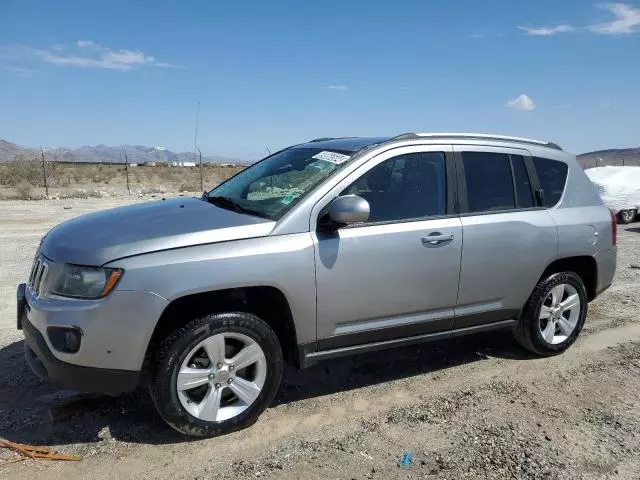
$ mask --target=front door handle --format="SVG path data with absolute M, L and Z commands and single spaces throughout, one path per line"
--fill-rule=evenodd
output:
M 440 232 L 433 232 L 428 235 L 421 238 L 422 244 L 428 247 L 434 247 L 441 246 L 450 242 L 454 239 L 454 234 L 443 234 Z

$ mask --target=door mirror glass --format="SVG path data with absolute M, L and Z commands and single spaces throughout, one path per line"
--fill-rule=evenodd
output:
M 333 200 L 329 206 L 328 212 L 330 220 L 336 224 L 343 225 L 365 222 L 369 219 L 370 209 L 369 203 L 363 198 L 356 195 L 344 195 Z

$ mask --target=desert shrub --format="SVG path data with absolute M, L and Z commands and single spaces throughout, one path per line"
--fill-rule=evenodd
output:
M 16 190 L 17 196 L 18 199 L 25 200 L 29 200 L 33 198 L 34 198 L 33 190 L 32 186 L 26 183 L 23 183 L 19 184 Z
M 103 196 L 96 190 L 76 189 L 69 192 L 62 193 L 60 198 L 78 198 L 82 199 L 95 198 L 100 198 Z
M 163 186 L 155 185 L 157 186 L 153 186 L 140 189 L 138 193 L 145 194 L 156 194 L 165 193 L 169 190 Z
M 23 183 L 33 186 L 39 186 L 43 184 L 43 179 L 41 163 L 37 161 L 27 160 L 18 160 L 13 162 L 8 162 L 4 164 L 0 165 L 0 184 L 7 186 L 16 186 Z

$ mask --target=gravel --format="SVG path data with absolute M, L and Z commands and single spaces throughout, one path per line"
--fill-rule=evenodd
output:
M 21 462 L 2 466 L 3 460 L 16 458 L 13 453 L 0 450 L 0 478 L 122 478 L 157 479 L 269 478 L 370 479 L 376 478 L 483 479 L 553 479 L 640 478 L 640 321 L 638 317 L 640 282 L 640 227 L 632 225 L 620 228 L 618 268 L 614 285 L 591 305 L 586 326 L 577 344 L 561 356 L 538 360 L 519 349 L 507 334 L 489 334 L 330 361 L 300 372 L 288 369 L 275 402 L 251 428 L 222 437 L 198 441 L 182 438 L 159 419 L 144 389 L 116 398 L 66 392 L 36 379 L 24 364 L 21 336 L 15 329 L 15 285 L 26 277 L 38 239 L 50 227 L 65 219 L 100 208 L 119 205 L 132 200 L 112 198 L 39 202 L 0 202 L 0 365 L 0 437 L 19 442 L 50 445 L 56 451 L 83 455 L 86 459 L 79 463 Z M 405 469 L 397 465 L 405 452 L 412 452 L 413 462 Z

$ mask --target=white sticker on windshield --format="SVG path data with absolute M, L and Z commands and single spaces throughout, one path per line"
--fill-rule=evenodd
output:
M 350 156 L 334 152 L 328 151 L 323 151 L 311 157 L 315 159 L 324 160 L 337 165 L 342 163 L 348 160 Z

